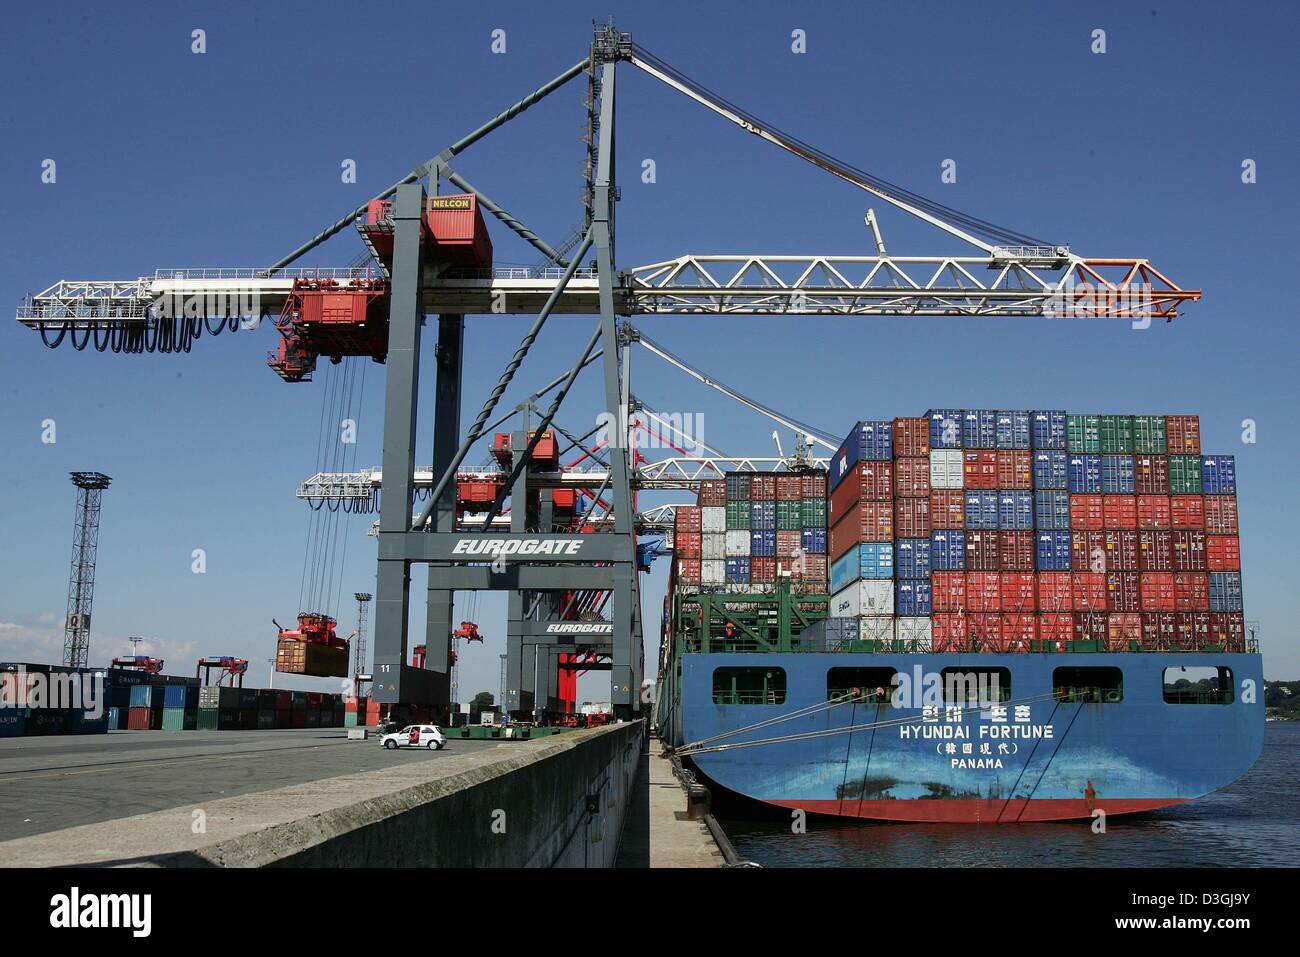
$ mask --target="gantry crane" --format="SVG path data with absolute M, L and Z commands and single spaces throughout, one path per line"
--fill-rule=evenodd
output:
M 318 357 L 362 355 L 387 364 L 382 500 L 380 504 L 375 630 L 374 698 L 383 705 L 447 703 L 452 599 L 455 590 L 506 590 L 509 597 L 507 707 L 519 710 L 528 637 L 546 634 L 547 616 L 561 616 L 565 594 L 604 595 L 614 710 L 620 718 L 640 715 L 641 641 L 633 479 L 637 467 L 621 425 L 612 435 L 600 493 L 604 513 L 570 532 L 550 533 L 554 488 L 532 459 L 578 373 L 600 359 L 606 414 L 626 424 L 632 403 L 628 353 L 637 335 L 616 320 L 635 314 L 825 316 L 1092 316 L 1171 320 L 1201 292 L 1180 288 L 1145 258 L 1095 258 L 958 212 L 842 162 L 702 88 L 611 25 L 599 26 L 584 58 L 265 269 L 162 269 L 133 281 L 62 281 L 27 299 L 17 316 L 49 344 L 118 352 L 188 352 L 199 337 L 272 320 L 282 338 L 269 363 L 287 381 L 309 381 Z M 615 85 L 618 65 L 627 63 L 740 127 L 974 248 L 969 256 L 897 256 L 889 253 L 874 209 L 867 214 L 875 255 L 680 255 L 647 265 L 619 270 L 615 257 Z M 588 149 L 582 228 L 568 241 L 554 248 L 458 173 L 452 164 L 465 150 L 580 75 L 587 77 Z M 460 468 L 549 317 L 556 312 L 600 317 L 573 367 L 534 398 L 556 391 L 548 407 L 526 406 L 495 498 L 472 525 L 458 525 L 455 485 Z M 464 315 L 535 314 L 534 320 L 466 436 L 459 436 Z M 413 517 L 419 350 L 425 314 L 439 314 L 430 493 Z M 406 662 L 409 571 L 412 563 L 430 564 L 424 668 Z M 373 260 L 362 266 L 327 268 L 294 266 L 301 257 L 354 223 Z M 483 212 L 541 252 L 545 262 L 534 268 L 494 268 Z M 438 194 L 444 181 L 457 193 Z

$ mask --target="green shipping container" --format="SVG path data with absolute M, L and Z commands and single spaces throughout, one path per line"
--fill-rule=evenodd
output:
M 275 717 L 276 713 L 274 709 L 259 709 L 257 713 L 256 724 L 257 730 L 270 730 L 274 728 L 275 724 Z
M 343 727 L 358 727 L 358 713 L 354 711 L 352 712 L 345 712 Z
M 797 531 L 802 529 L 801 518 L 801 500 L 779 500 L 776 504 L 776 512 L 777 530 Z
M 725 516 L 726 528 L 730 530 L 749 530 L 751 526 L 751 501 L 744 501 L 728 501 L 725 507 L 726 512 Z
M 1074 453 L 1097 453 L 1101 452 L 1100 427 L 1100 415 L 1068 415 L 1067 420 L 1067 437 L 1068 451 Z
M 807 529 L 826 527 L 827 518 L 827 501 L 823 498 L 806 498 L 801 501 L 801 527 Z
M 196 724 L 197 730 L 233 730 L 239 728 L 239 712 L 235 709 L 201 709 L 197 713 Z
M 1099 421 L 1100 451 L 1105 454 L 1131 454 L 1134 450 L 1134 417 L 1127 415 L 1101 415 Z
M 1167 440 L 1166 421 L 1164 416 L 1140 415 L 1134 417 L 1134 452 L 1138 454 L 1167 454 Z
M 1170 493 L 1176 495 L 1202 493 L 1202 481 L 1201 460 L 1200 456 L 1174 455 L 1169 457 L 1169 479 Z
M 184 708 L 163 708 L 162 730 L 173 731 L 194 730 L 197 717 L 196 712 L 190 712 L 190 720 L 188 726 L 186 722 L 187 714 Z

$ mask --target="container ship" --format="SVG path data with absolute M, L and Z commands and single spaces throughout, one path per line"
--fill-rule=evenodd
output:
M 715 785 L 764 803 L 813 813 L 886 821 L 1004 823 L 1067 820 L 1148 811 L 1186 802 L 1227 785 L 1247 770 L 1261 751 L 1264 723 L 1262 660 L 1244 619 L 1234 458 L 1202 454 L 1199 417 L 939 409 L 918 417 L 858 422 L 825 469 L 791 465 L 776 474 L 736 473 L 701 483 L 697 505 L 677 508 L 673 538 L 674 561 L 664 611 L 656 718 L 662 739 Z

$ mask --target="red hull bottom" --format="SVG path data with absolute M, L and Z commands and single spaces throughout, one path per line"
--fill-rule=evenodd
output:
M 1116 799 L 1101 799 L 1090 802 L 1081 799 L 1017 799 L 1013 800 L 947 799 L 837 801 L 829 800 L 797 801 L 769 800 L 764 802 L 782 807 L 831 816 L 887 821 L 921 823 L 1002 824 L 1092 819 L 1094 807 L 1102 809 L 1107 816 L 1143 812 L 1185 803 L 1186 798 Z

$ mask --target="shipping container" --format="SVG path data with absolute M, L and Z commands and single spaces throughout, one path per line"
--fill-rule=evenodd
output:
M 1069 485 L 1068 476 L 1068 452 L 1048 450 L 1033 452 L 1033 484 L 1035 489 L 1045 489 L 1068 490 Z
M 962 409 L 933 409 L 926 412 L 929 425 L 929 442 L 932 458 L 935 450 L 953 450 L 961 448 L 962 430 Z
M 932 570 L 931 559 L 931 540 L 929 536 L 921 538 L 898 539 L 895 543 L 895 574 L 898 579 L 916 579 L 929 578 Z
M 828 525 L 828 502 L 826 498 L 803 498 L 800 503 L 800 519 L 803 529 L 814 529 L 825 531 Z
M 893 578 L 893 546 L 891 542 L 872 542 L 859 544 L 833 562 L 830 573 L 830 586 L 832 593 L 838 592 L 859 578 L 882 580 Z
M 718 505 L 705 505 L 701 507 L 701 522 L 702 530 L 705 534 L 712 533 L 722 533 L 726 531 L 726 510 L 724 501 Z
M 799 473 L 801 485 L 801 497 L 805 499 L 815 499 L 825 501 L 828 493 L 827 480 L 827 472 L 821 469 L 806 470 Z
M 895 458 L 893 465 L 893 493 L 899 497 L 927 497 L 931 494 L 930 475 L 930 462 L 928 456 L 923 457 Z
M 1081 530 L 1072 532 L 1072 555 L 1071 570 L 1078 572 L 1088 571 L 1101 572 L 1106 571 L 1105 532 L 1100 530 Z
M 970 625 L 967 614 L 961 613 L 936 613 L 932 618 L 932 630 L 931 643 L 932 651 L 936 653 L 966 652 L 970 642 Z
M 997 451 L 997 485 L 998 489 L 1029 490 L 1034 489 L 1033 474 L 1033 454 L 1027 450 L 1004 450 Z
M 1124 529 L 1137 529 L 1137 521 L 1136 498 L 1132 495 L 1103 495 L 1103 523 L 1105 528 L 1113 530 Z
M 962 416 L 962 425 L 961 444 L 964 449 L 992 449 L 996 447 L 996 412 L 989 410 L 965 410 Z
M 1165 572 L 1174 570 L 1173 547 L 1173 533 L 1169 530 L 1143 530 L 1138 533 L 1139 546 L 1138 557 L 1138 566 L 1140 571 Z
M 771 584 L 776 582 L 776 559 L 772 557 L 763 557 L 751 556 L 751 581 L 756 584 Z
M 705 560 L 723 560 L 726 555 L 725 545 L 727 536 L 722 532 L 707 532 L 702 534 L 701 541 L 701 558 Z
M 1142 610 L 1140 592 L 1140 576 L 1138 572 L 1130 571 L 1108 571 L 1106 575 L 1106 610 L 1110 612 L 1129 613 L 1138 613 Z
M 928 497 L 921 498 L 897 498 L 894 503 L 895 510 L 894 533 L 896 537 L 916 538 L 929 537 L 932 531 Z
M 1034 526 L 1040 530 L 1068 530 L 1070 526 L 1070 495 L 1066 490 L 1047 489 L 1034 491 Z
M 1048 530 L 1036 533 L 1035 566 L 1038 571 L 1053 572 L 1068 572 L 1071 568 L 1071 553 L 1072 537 L 1070 531 Z
M 748 584 L 750 580 L 750 559 L 746 557 L 730 557 L 725 560 L 725 583 L 730 584 Z
M 1109 616 L 1105 613 L 1088 611 L 1090 612 L 1077 612 L 1073 614 L 1074 636 L 1073 650 L 1085 651 L 1089 650 L 1098 651 L 1103 650 L 1106 646 Z
M 958 571 L 935 571 L 931 576 L 932 594 L 932 608 L 934 613 L 963 611 L 966 607 L 966 573 Z
M 996 413 L 996 448 L 1006 450 L 1029 450 L 1031 446 L 1031 414 L 1027 411 L 1004 411 Z
M 827 531 L 825 527 L 810 528 L 806 527 L 801 532 L 801 546 L 803 551 L 809 554 L 816 554 L 823 555 L 827 553 L 828 543 Z
M 958 449 L 937 448 L 931 451 L 929 459 L 930 463 L 930 483 L 932 489 L 963 489 L 964 471 L 964 460 L 962 451 Z
M 896 458 L 911 457 L 927 457 L 930 451 L 929 422 L 925 417 L 907 418 L 893 419 L 893 451 Z
M 1072 598 L 1074 612 L 1100 612 L 1106 610 L 1106 597 L 1107 593 L 1105 572 L 1071 572 Z
M 1136 500 L 1138 528 L 1146 530 L 1161 529 L 1170 529 L 1172 524 L 1170 497 L 1163 495 L 1138 495 Z
M 932 615 L 932 588 L 929 578 L 922 579 L 902 579 L 897 582 L 894 598 L 895 611 L 896 615 L 912 617 Z
M 1203 502 L 1205 526 L 1207 533 L 1219 535 L 1235 535 L 1239 534 L 1237 499 L 1231 495 L 1206 495 Z
M 1169 455 L 1201 455 L 1201 445 L 1199 417 L 1193 415 L 1166 416 L 1167 448 Z
M 965 528 L 965 499 L 963 490 L 931 490 L 930 497 L 931 524 L 934 529 L 960 530 Z
M 963 486 L 967 489 L 998 489 L 998 453 L 992 450 L 966 449 L 963 454 Z
M 702 537 L 700 533 L 676 532 L 674 536 L 673 545 L 674 553 L 678 558 L 697 559 L 701 557 L 701 549 Z
M 1029 530 L 1020 531 L 998 531 L 999 569 L 1005 572 L 1033 572 L 1035 568 L 1035 545 L 1034 532 Z
M 1202 460 L 1200 456 L 1182 455 L 1176 455 L 1168 457 L 1170 493 L 1174 495 L 1201 494 L 1203 490 Z
M 1205 494 L 1220 495 L 1233 495 L 1236 491 L 1235 460 L 1234 456 L 1202 456 L 1202 487 Z
M 967 610 L 982 613 L 997 612 L 1001 610 L 1000 574 L 998 572 L 968 571 L 966 575 L 965 597 Z
M 1136 493 L 1135 467 L 1134 456 L 1128 455 L 1106 454 L 1101 456 L 1101 491 L 1105 494 L 1117 494 L 1132 495 Z
M 1207 571 L 1207 552 L 1206 537 L 1204 531 L 1193 529 L 1172 531 L 1173 567 L 1174 571 Z
M 894 614 L 895 604 L 895 586 L 893 581 L 859 579 L 838 591 L 830 599 L 830 613 L 837 617 L 887 616 Z
M 1170 507 L 1171 525 L 1173 529 L 1203 529 L 1205 524 L 1203 496 L 1199 495 L 1172 495 L 1170 499 Z
M 1004 572 L 999 574 L 999 607 L 1002 612 L 1031 613 L 1036 610 L 1036 588 L 1035 577 L 1032 572 Z
M 1100 415 L 1099 422 L 1100 452 L 1108 454 L 1132 454 L 1134 450 L 1134 420 L 1132 415 Z
M 1004 530 L 1032 530 L 1034 526 L 1034 503 L 1032 491 L 1010 490 L 1001 490 L 998 494 L 998 528 Z
M 1217 612 L 1239 612 L 1243 611 L 1242 586 L 1242 578 L 1240 572 L 1210 572 L 1209 577 L 1209 592 L 1210 610 Z
M 999 497 L 997 491 L 966 491 L 965 496 L 965 527 L 969 530 L 994 530 L 998 528 L 998 509 Z
M 830 532 L 830 552 L 833 558 L 837 558 L 852 545 L 864 541 L 888 542 L 894 538 L 894 508 L 892 502 L 860 502 L 847 514 L 833 525 Z
M 776 483 L 775 476 L 771 474 L 764 474 L 760 475 L 753 475 L 751 479 L 751 501 L 774 501 L 776 497 Z
M 1137 651 L 1141 646 L 1143 635 L 1143 621 L 1141 613 L 1113 613 L 1107 616 L 1107 651 Z
M 829 473 L 829 484 L 832 492 L 858 462 L 866 460 L 885 461 L 893 459 L 893 422 L 869 420 L 857 422 L 831 459 Z
M 751 498 L 751 490 L 752 474 L 744 472 L 734 472 L 724 475 L 726 493 L 726 499 L 728 503 L 747 501 Z
M 934 530 L 931 536 L 931 561 L 932 571 L 961 571 L 965 569 L 966 544 L 966 532 L 959 530 L 945 530 Z
M 790 558 L 802 551 L 802 531 L 778 530 L 776 534 L 776 558 Z
M 1210 611 L 1210 600 L 1208 575 L 1204 572 L 1174 572 L 1175 611 Z
M 797 499 L 791 500 L 785 500 L 777 499 L 776 504 L 776 530 L 802 530 L 802 519 L 801 500 Z
M 1070 414 L 1067 418 L 1067 450 L 1072 453 L 1100 453 L 1100 415 Z
M 777 474 L 775 478 L 776 482 L 776 498 L 778 502 L 785 501 L 787 502 L 801 500 L 803 493 L 802 489 L 803 485 L 801 475 L 795 472 L 794 474 Z M 781 509 L 778 504 L 778 514 Z
M 881 462 L 870 461 L 857 463 L 832 492 L 829 501 L 829 515 L 832 525 L 855 503 L 861 501 L 890 501 L 894 496 L 894 483 L 895 463 L 891 461 Z
M 985 531 L 967 530 L 966 535 L 966 552 L 965 567 L 968 572 L 995 572 L 1000 570 L 1001 562 L 999 535 L 998 531 Z
M 680 532 L 697 533 L 702 532 L 701 513 L 699 506 L 683 505 L 677 507 L 674 512 L 675 520 L 675 529 Z
M 748 557 L 750 553 L 751 532 L 743 529 L 726 531 L 724 538 L 724 557 Z
M 1136 493 L 1144 495 L 1168 495 L 1170 490 L 1169 477 L 1169 458 L 1163 455 L 1139 455 L 1134 457 L 1134 484 Z
M 764 530 L 755 530 L 750 533 L 750 555 L 756 557 L 774 557 L 776 553 L 776 546 L 777 532 L 774 528 Z
M 1069 612 L 1049 612 L 1039 614 L 1037 624 L 1038 639 L 1045 650 L 1064 651 L 1072 644 L 1074 636 L 1073 615 Z
M 1031 418 L 1031 447 L 1036 450 L 1068 450 L 1068 417 L 1065 411 L 1034 411 Z
M 895 650 L 900 652 L 917 653 L 926 653 L 931 651 L 932 645 L 932 619 L 928 616 L 923 617 L 900 617 L 896 619 Z
M 1112 530 L 1102 532 L 1104 555 L 1105 571 L 1138 571 L 1139 533 L 1134 529 Z
M 1164 416 L 1154 415 L 1134 415 L 1133 420 L 1134 452 L 1140 454 L 1152 454 L 1164 456 L 1167 452 L 1166 424 Z
M 1153 572 L 1140 573 L 1140 595 L 1143 612 L 1176 612 L 1174 572 Z
M 1241 566 L 1239 539 L 1236 535 L 1210 535 L 1205 538 L 1205 567 L 1212 572 L 1218 572 L 1239 571 Z M 1189 532 L 1188 535 L 1195 535 L 1195 532 Z
M 749 530 L 751 526 L 751 504 L 749 500 L 728 500 L 725 509 L 725 523 L 727 531 L 738 530 Z
M 705 509 L 712 508 L 724 508 L 727 500 L 726 485 L 725 479 L 706 479 L 701 481 L 698 497 L 698 504 Z M 709 530 L 707 523 L 708 519 L 706 514 L 705 519 L 705 531 Z
M 1072 530 L 1098 531 L 1104 529 L 1104 521 L 1103 498 L 1100 494 L 1071 494 L 1070 500 L 1071 526 Z
M 1102 456 L 1098 454 L 1071 454 L 1068 459 L 1068 489 L 1073 494 L 1099 494 L 1103 491 L 1102 474 Z
M 710 586 L 725 584 L 726 576 L 726 566 L 725 559 L 705 559 L 700 562 L 700 579 L 701 585 Z
M 755 499 L 751 501 L 751 530 L 775 530 L 777 526 L 777 502 L 773 499 Z M 753 488 L 758 488 L 758 482 L 756 477 Z

